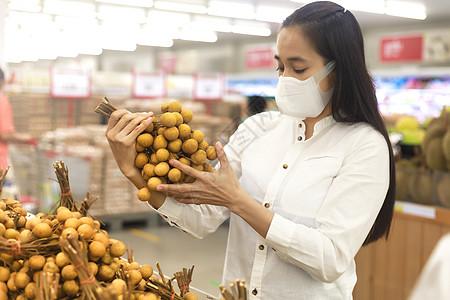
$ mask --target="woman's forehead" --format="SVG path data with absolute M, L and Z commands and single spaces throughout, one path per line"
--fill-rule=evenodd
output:
M 301 57 L 307 60 L 317 58 L 318 54 L 310 41 L 306 36 L 301 28 L 297 27 L 285 27 L 280 30 L 278 35 L 277 42 L 277 55 L 280 59 L 285 60 L 294 57 Z

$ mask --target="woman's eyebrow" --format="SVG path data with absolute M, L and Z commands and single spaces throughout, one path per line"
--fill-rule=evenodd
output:
M 304 58 L 299 56 L 297 56 L 293 57 L 287 58 L 287 61 L 296 61 L 304 62 L 308 61 Z M 280 60 L 281 60 L 279 56 L 277 55 L 275 55 L 274 58 L 279 61 Z

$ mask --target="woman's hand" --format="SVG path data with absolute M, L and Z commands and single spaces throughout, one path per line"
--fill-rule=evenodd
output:
M 245 193 L 241 187 L 228 161 L 222 145 L 219 141 L 215 146 L 220 163 L 220 169 L 213 173 L 199 171 L 184 164 L 176 160 L 170 160 L 171 165 L 179 169 L 185 174 L 196 178 L 195 183 L 181 184 L 161 184 L 157 186 L 157 190 L 162 192 L 167 195 L 173 196 L 176 201 L 187 204 L 207 204 L 219 206 L 224 206 L 228 208 L 232 211 L 236 210 L 239 203 L 240 194 Z
M 136 139 L 152 122 L 153 113 L 130 113 L 128 110 L 120 109 L 111 114 L 106 132 L 106 136 L 113 154 L 121 172 L 136 185 L 137 188 L 141 188 L 145 186 L 145 182 L 142 177 L 137 167 L 135 167 L 135 158 L 137 154 L 136 148 Z

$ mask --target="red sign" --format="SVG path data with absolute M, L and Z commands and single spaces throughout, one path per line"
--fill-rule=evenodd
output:
M 245 54 L 246 66 L 249 70 L 250 69 L 269 68 L 275 66 L 274 52 L 272 48 L 273 47 L 265 47 L 263 48 L 258 48 L 248 49 Z
M 380 58 L 382 62 L 393 62 L 416 61 L 422 61 L 423 57 L 423 35 L 416 35 L 414 36 L 399 37 L 389 38 L 383 38 L 381 41 L 380 54 Z
M 160 56 L 158 59 L 158 69 L 163 70 L 167 73 L 174 73 L 176 68 L 176 63 L 177 59 L 175 55 L 163 55 L 165 56 Z

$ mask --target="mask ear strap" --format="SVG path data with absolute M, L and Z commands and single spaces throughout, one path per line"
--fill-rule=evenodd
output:
M 318 84 L 330 73 L 334 70 L 335 66 L 335 61 L 331 61 L 325 65 L 322 69 L 312 76 L 314 78 L 316 83 Z

